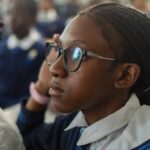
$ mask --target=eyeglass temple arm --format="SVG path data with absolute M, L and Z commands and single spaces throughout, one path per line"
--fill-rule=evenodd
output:
M 93 56 L 99 58 L 100 59 L 113 61 L 117 59 L 112 58 L 104 57 L 93 53 L 89 51 L 86 53 L 90 56 Z

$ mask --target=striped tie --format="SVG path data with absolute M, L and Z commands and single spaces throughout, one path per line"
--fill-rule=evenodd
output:
M 77 146 L 77 149 L 75 150 L 89 150 L 87 149 L 89 145 L 88 143 L 87 145 L 81 146 Z M 81 128 L 80 131 L 80 137 L 83 132 L 85 128 Z

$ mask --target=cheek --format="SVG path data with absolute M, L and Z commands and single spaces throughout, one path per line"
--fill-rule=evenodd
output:
M 99 97 L 99 93 L 102 92 L 103 94 L 103 87 L 105 80 L 105 79 L 100 76 L 101 75 L 96 72 L 91 72 L 87 71 L 89 72 L 84 72 L 84 76 L 82 72 L 78 72 L 78 76 L 71 77 L 68 81 L 67 92 L 66 94 L 68 98 L 68 102 L 71 102 L 72 104 L 72 106 L 81 107 L 84 105 L 86 105 L 88 101 L 92 101 L 93 98 Z M 100 80 L 101 78 L 103 79 L 101 80 Z
M 84 76 L 80 76 L 80 78 L 76 78 L 76 82 L 75 80 L 74 84 L 75 82 L 74 89 L 75 87 L 77 92 L 78 90 L 78 95 L 84 99 L 90 98 L 89 99 L 94 95 L 96 94 L 96 90 L 97 92 L 99 88 L 100 91 L 101 79 L 100 81 L 101 77 L 100 78 L 99 74 L 96 73 L 96 74 L 93 72 L 87 72 Z
M 64 96 L 60 99 L 54 101 L 55 107 L 58 111 L 64 112 L 64 113 L 73 111 L 86 108 L 90 108 L 98 104 L 96 103 L 101 103 L 101 98 L 102 100 L 104 96 L 108 95 L 108 88 L 110 88 L 111 80 L 110 75 L 106 75 L 106 70 L 101 69 L 98 73 L 98 68 L 94 68 L 89 66 L 88 69 L 80 69 L 76 72 L 70 73 L 67 77 L 67 79 L 64 79 L 63 86 L 64 84 L 65 91 Z
M 71 98 L 74 99 L 76 101 L 76 105 L 81 108 L 88 106 L 89 107 L 98 103 L 102 103 L 100 102 L 104 100 L 102 99 L 107 99 L 107 98 L 111 92 L 111 91 L 113 88 L 113 79 L 112 74 L 104 69 L 102 69 L 98 72 L 97 70 L 99 69 L 93 69 L 92 67 L 91 71 L 89 71 L 90 69 L 88 71 L 84 71 L 84 76 L 82 72 L 79 72 L 78 77 L 74 77 L 74 80 L 70 80 L 70 89 L 69 87 L 70 92 L 73 97 Z
M 78 71 L 78 76 L 75 75 L 75 73 L 71 73 L 63 83 L 65 91 L 63 97 L 62 97 L 58 99 L 53 99 L 53 104 L 56 109 L 56 110 L 61 112 L 66 113 L 78 110 L 85 106 L 87 102 L 87 101 L 92 98 L 91 93 L 94 93 L 90 91 L 96 91 L 95 87 L 94 85 L 94 89 L 92 86 L 91 88 L 91 83 L 93 86 L 96 82 L 94 77 L 94 81 L 91 73 L 88 73 L 85 75 L 84 76 L 81 70 L 79 73 Z

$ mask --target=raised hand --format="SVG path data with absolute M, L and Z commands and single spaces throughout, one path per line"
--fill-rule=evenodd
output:
M 50 87 L 49 88 L 49 83 L 51 79 L 51 75 L 49 71 L 49 66 L 47 65 L 45 59 L 39 71 L 38 79 L 35 84 L 35 88 L 39 94 L 49 97 L 48 96 L 50 97 L 50 94 L 49 96 L 48 91 Z M 36 111 L 42 111 L 46 109 L 47 105 L 45 105 L 38 103 L 31 95 L 26 105 L 26 108 L 29 110 L 38 112 Z M 60 36 L 59 34 L 55 34 L 52 39 L 49 40 L 57 43 Z
M 49 83 L 49 82 L 51 78 L 51 73 L 50 75 L 48 64 L 47 66 L 46 61 L 44 61 L 41 67 L 39 72 L 38 81 L 36 83 L 36 87 L 37 89 L 41 94 L 48 95 Z M 59 34 L 55 34 L 52 39 L 48 40 L 48 41 L 52 41 L 57 43 L 59 39 L 60 35 Z M 51 55 L 50 57 L 52 57 Z

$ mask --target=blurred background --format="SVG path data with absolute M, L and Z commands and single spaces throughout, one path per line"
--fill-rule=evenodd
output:
M 100 3 L 115 2 L 122 3 L 122 4 L 130 6 L 140 10 L 140 11 L 147 12 L 149 13 L 150 9 L 150 0 L 33 0 L 37 2 L 38 7 L 37 22 L 36 26 L 41 33 L 46 37 L 52 37 L 52 36 L 54 33 L 55 32 L 61 33 L 64 27 L 75 14 L 80 10 L 86 7 L 96 3 Z M 5 23 L 5 28 L 3 29 L 4 35 L 6 35 L 10 34 L 11 30 L 10 29 L 10 20 L 9 11 L 12 6 L 12 1 L 15 1 L 13 0 L 0 0 L 0 17 Z M 47 29 L 45 28 L 49 26 L 49 25 L 52 26 Z

